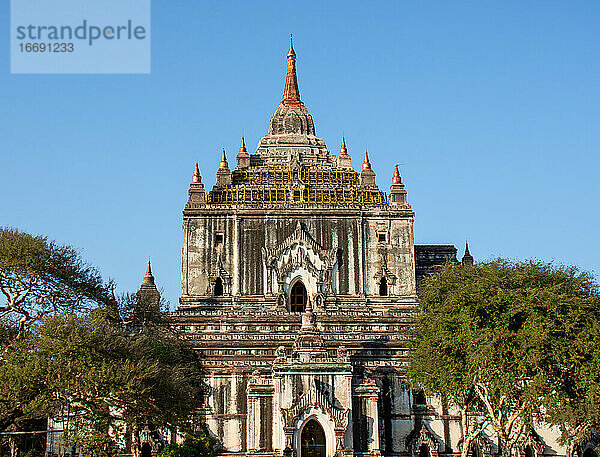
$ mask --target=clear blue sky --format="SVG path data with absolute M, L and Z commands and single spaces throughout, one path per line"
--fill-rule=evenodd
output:
M 394 164 L 398 163 L 415 211 L 415 242 L 456 244 L 461 256 L 466 237 L 476 260 L 502 257 L 553 260 L 600 272 L 599 214 L 600 122 L 600 1 L 340 2 L 218 2 L 152 1 L 152 71 L 150 75 L 9 75 L 9 2 L 0 5 L 0 24 L 6 44 L 0 47 L 0 171 L 0 223 L 74 245 L 108 277 L 116 279 L 119 292 L 138 289 L 150 256 L 157 282 L 174 308 L 180 295 L 181 215 L 196 160 L 206 185 L 212 186 L 223 146 L 232 165 L 243 132 L 252 153 L 282 95 L 289 34 L 294 33 L 300 92 L 331 152 L 338 154 L 341 135 L 345 134 L 356 170 L 367 146 L 379 186 L 388 191 Z

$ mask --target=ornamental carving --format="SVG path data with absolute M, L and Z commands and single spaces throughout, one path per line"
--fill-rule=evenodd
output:
M 406 447 L 410 450 L 412 457 L 418 457 L 420 447 L 424 444 L 428 447 L 431 457 L 438 457 L 438 452 L 439 442 L 433 433 L 425 423 L 420 422 L 407 437 L 406 442 Z
M 335 265 L 338 261 L 339 255 L 338 249 L 324 249 L 308 232 L 304 224 L 298 222 L 294 231 L 281 243 L 273 248 L 263 247 L 262 252 L 263 259 L 267 273 L 267 293 L 271 295 L 273 288 L 273 273 L 276 280 L 278 293 L 284 293 L 283 285 L 286 278 L 297 268 L 304 268 L 315 280 L 319 293 L 323 290 L 329 294 L 332 290 L 332 272 Z
M 345 429 L 348 423 L 348 409 L 342 409 L 332 405 L 330 400 L 326 394 L 313 388 L 301 395 L 295 403 L 289 408 L 282 408 L 281 410 L 285 423 L 285 427 L 294 428 L 297 421 L 305 411 L 311 408 L 319 409 L 333 421 L 336 429 Z

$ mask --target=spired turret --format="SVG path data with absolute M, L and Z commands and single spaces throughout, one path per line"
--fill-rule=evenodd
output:
M 226 153 L 223 147 L 221 161 L 216 176 L 216 186 L 220 186 L 220 187 L 232 184 L 231 183 L 231 174 L 226 157 Z
M 137 293 L 138 305 L 142 304 L 144 309 L 158 312 L 160 307 L 160 300 L 161 296 L 155 284 L 155 280 L 152 272 L 150 260 L 148 263 L 147 270 L 140 288 Z
M 348 153 L 345 141 L 345 139 L 343 136 L 342 144 L 338 158 L 338 160 L 337 165 L 339 169 L 352 169 L 351 161 L 351 157 Z
M 407 193 L 401 181 L 401 178 L 399 172 L 397 164 L 395 168 L 389 195 L 389 206 L 394 207 L 406 208 L 410 207 L 407 202 Z
M 196 163 L 194 172 L 188 193 L 189 195 L 188 204 L 187 206 L 189 207 L 193 205 L 202 205 L 206 203 L 206 194 L 199 170 L 198 163 Z
M 236 169 L 239 170 L 245 169 L 249 167 L 250 165 L 250 156 L 247 151 L 245 143 L 244 137 L 242 137 L 242 141 L 239 152 L 236 159 L 237 161 L 237 165 Z
M 464 265 L 473 265 L 474 263 L 474 259 L 470 253 L 468 243 L 467 241 L 465 247 L 465 252 L 461 260 L 461 264 Z
M 370 188 L 377 188 L 375 181 L 375 172 L 371 168 L 368 156 L 368 152 L 365 150 L 365 156 L 360 175 L 360 183 L 361 187 Z

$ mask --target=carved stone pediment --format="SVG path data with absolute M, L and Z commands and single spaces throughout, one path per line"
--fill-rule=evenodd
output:
M 339 408 L 331 404 L 330 400 L 325 393 L 319 391 L 313 388 L 299 396 L 296 402 L 289 408 L 283 408 L 281 409 L 285 422 L 285 427 L 294 427 L 295 423 L 302 415 L 305 411 L 311 408 L 315 408 L 320 409 L 323 413 L 331 418 L 335 425 L 335 429 L 343 429 L 347 426 L 349 410 Z
M 410 451 L 411 455 L 414 457 L 418 456 L 420 447 L 424 444 L 428 447 L 431 457 L 438 457 L 438 450 L 440 443 L 427 424 L 421 421 L 415 427 L 407 437 L 406 440 L 406 446 Z
M 262 251 L 263 259 L 267 272 L 267 290 L 271 292 L 271 276 L 274 271 L 277 283 L 282 284 L 295 269 L 304 268 L 314 279 L 318 293 L 321 289 L 321 285 L 325 284 L 325 292 L 331 291 L 332 271 L 339 257 L 336 249 L 324 249 L 311 235 L 303 223 L 298 222 L 294 231 L 280 244 L 271 248 L 263 247 Z

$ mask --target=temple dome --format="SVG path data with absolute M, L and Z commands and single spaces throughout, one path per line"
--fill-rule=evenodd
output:
M 304 105 L 288 105 L 282 102 L 278 107 L 270 121 L 269 128 L 269 135 L 293 134 L 308 135 L 315 136 L 315 130 L 312 117 Z

